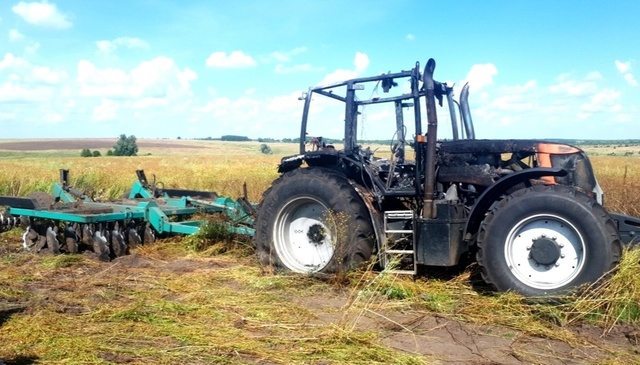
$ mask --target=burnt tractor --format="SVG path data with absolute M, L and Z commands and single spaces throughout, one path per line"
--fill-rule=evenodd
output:
M 616 267 L 625 244 L 633 244 L 640 227 L 640 219 L 608 212 L 603 207 L 603 195 L 587 155 L 580 149 L 571 145 L 535 140 L 476 140 L 468 101 L 469 85 L 463 87 L 458 101 L 454 100 L 453 87 L 433 79 L 435 61 L 430 58 L 421 74 L 419 62 L 411 70 L 349 80 L 329 85 L 310 88 L 301 98 L 304 102 L 300 134 L 300 154 L 283 158 L 278 168 L 280 175 L 265 193 L 257 211 L 254 240 L 260 262 L 281 271 L 304 273 L 330 273 L 352 268 L 376 256 L 381 269 L 394 273 L 416 275 L 421 266 L 456 266 L 470 258 L 477 260 L 483 280 L 499 291 L 514 291 L 530 297 L 562 293 L 579 285 L 596 281 Z M 395 126 L 389 158 L 382 158 L 357 142 L 358 124 L 364 122 L 366 110 L 383 104 L 395 113 Z M 344 111 L 344 138 L 340 146 L 328 144 L 320 137 L 314 137 L 309 147 L 308 124 L 314 104 L 326 99 L 339 103 Z M 449 111 L 451 137 L 439 140 L 436 106 L 446 100 Z M 413 139 L 406 140 L 405 110 L 410 110 L 407 119 L 413 119 Z M 357 96 L 368 85 L 374 89 L 370 97 Z M 426 109 L 426 126 L 421 122 Z M 385 97 L 377 95 L 381 87 Z

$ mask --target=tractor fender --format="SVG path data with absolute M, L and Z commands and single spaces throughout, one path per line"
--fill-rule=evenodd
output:
M 515 172 L 505 176 L 497 181 L 482 193 L 475 204 L 472 208 L 465 229 L 465 239 L 470 239 L 478 230 L 482 221 L 494 202 L 497 200 L 511 188 L 523 182 L 527 182 L 531 179 L 538 179 L 545 176 L 557 176 L 562 177 L 567 175 L 567 171 L 561 168 L 536 167 Z
M 361 198 L 369 212 L 371 222 L 374 229 L 375 236 L 376 242 L 376 252 L 380 252 L 380 251 L 383 246 L 383 242 L 385 238 L 383 226 L 383 219 L 381 213 L 375 207 L 375 199 L 372 193 L 364 188 L 359 184 L 351 179 L 347 179 L 357 193 Z

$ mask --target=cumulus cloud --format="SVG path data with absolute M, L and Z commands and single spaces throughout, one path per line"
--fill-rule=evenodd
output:
M 98 48 L 98 54 L 110 54 L 114 52 L 119 48 L 138 49 L 149 49 L 149 44 L 145 41 L 141 39 L 133 37 L 120 37 L 110 41 L 102 40 L 95 43 Z
M 629 85 L 636 87 L 639 85 L 633 74 L 631 72 L 631 62 L 623 62 L 616 60 L 615 65 L 617 69 L 623 76 Z
M 13 42 L 18 41 L 24 39 L 24 35 L 17 30 L 16 29 L 12 29 L 10 30 L 9 31 L 9 40 Z
M 569 96 L 585 96 L 590 95 L 597 91 L 597 82 L 592 77 L 588 77 L 583 80 L 575 80 L 568 74 L 564 74 L 558 77 L 558 81 L 556 84 L 549 86 L 549 90 L 551 93 Z M 590 73 L 588 76 L 593 74 Z
M 92 120 L 97 122 L 102 121 L 116 120 L 117 116 L 118 109 L 120 108 L 120 104 L 112 100 L 107 99 L 103 99 L 99 105 L 93 108 L 92 115 Z
M 276 51 L 271 53 L 270 56 L 272 58 L 279 62 L 291 62 L 293 57 L 299 54 L 303 53 L 307 51 L 307 47 L 298 47 L 288 51 Z
M 369 59 L 367 54 L 359 52 L 356 52 L 353 63 L 354 65 L 354 70 L 342 69 L 338 69 L 326 75 L 322 81 L 317 84 L 321 85 L 326 85 L 347 80 L 352 79 L 357 77 L 364 72 L 367 68 L 369 64 Z
M 219 68 L 240 68 L 255 67 L 258 63 L 250 56 L 245 54 L 241 51 L 234 51 L 229 54 L 225 52 L 214 52 L 207 58 L 206 63 L 206 67 Z
M 46 0 L 39 2 L 20 2 L 12 7 L 12 11 L 21 17 L 27 22 L 33 25 L 49 28 L 61 29 L 70 28 L 73 24 L 68 20 L 68 16 L 60 12 L 55 4 L 50 3 Z
M 308 63 L 291 65 L 286 64 L 293 62 L 294 57 L 307 51 L 307 47 L 298 47 L 288 51 L 277 51 L 273 52 L 267 57 L 263 57 L 264 62 L 270 62 L 274 60 L 278 62 L 274 68 L 274 72 L 280 74 L 288 74 L 302 72 L 324 71 L 324 68 L 314 66 Z
M 631 68 L 630 62 L 623 62 L 616 60 L 615 63 L 615 65 L 619 72 L 623 74 L 629 72 Z
M 4 70 L 5 69 L 13 69 L 25 67 L 29 66 L 29 64 L 25 59 L 18 57 L 15 56 L 11 53 L 6 53 L 3 58 L 0 62 L 0 71 Z
M 77 79 L 80 89 L 80 94 L 87 97 L 150 98 L 172 98 L 192 95 L 190 82 L 197 79 L 197 74 L 189 68 L 180 70 L 172 59 L 165 57 L 158 57 L 152 60 L 143 62 L 135 68 L 128 72 L 124 70 L 111 68 L 99 69 L 89 61 L 83 60 L 79 62 L 77 69 Z
M 476 92 L 489 85 L 493 84 L 493 77 L 498 74 L 498 71 L 494 64 L 490 63 L 486 64 L 476 64 L 472 66 L 466 77 L 466 81 L 470 83 L 470 89 Z
M 47 67 L 33 67 L 31 71 L 31 75 L 33 80 L 43 83 L 48 84 L 57 84 L 68 76 L 64 71 L 55 71 Z

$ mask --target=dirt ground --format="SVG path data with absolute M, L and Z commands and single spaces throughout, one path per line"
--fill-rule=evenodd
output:
M 61 150 L 81 150 L 85 148 L 96 149 L 107 149 L 112 148 L 117 142 L 116 138 L 71 138 L 67 139 L 48 139 L 0 140 L 0 150 L 17 151 L 38 151 Z M 149 139 L 137 139 L 136 142 L 139 148 L 162 148 L 170 146 L 172 148 L 183 148 L 192 149 L 201 147 L 189 141 L 182 143 L 177 140 Z
M 351 293 L 337 289 L 329 292 L 286 298 L 292 305 L 307 309 L 314 313 L 310 326 L 350 321 L 360 330 L 374 330 L 380 333 L 381 345 L 408 354 L 424 356 L 425 363 L 456 364 L 577 364 L 610 363 L 613 354 L 625 352 L 624 358 L 640 363 L 639 333 L 637 329 L 620 325 L 604 336 L 602 330 L 585 324 L 571 328 L 579 341 L 573 344 L 532 336 L 504 327 L 461 322 L 420 310 L 395 310 L 391 307 L 383 311 L 368 311 L 365 315 L 347 312 Z M 170 275 L 184 275 L 196 272 L 202 276 L 208 275 L 212 277 L 229 269 L 234 263 L 214 257 L 194 260 L 182 258 L 162 259 L 136 252 L 107 263 L 93 262 L 90 269 L 82 268 L 60 269 L 57 282 L 37 281 L 25 286 L 30 293 L 27 297 L 40 299 L 5 303 L 0 295 L 0 342 L 2 342 L 2 324 L 11 318 L 18 307 L 21 313 L 29 312 L 44 304 L 38 301 L 46 301 L 48 305 L 65 306 L 61 311 L 68 315 L 82 315 L 83 308 L 65 305 L 60 298 L 69 294 L 70 286 L 93 282 L 108 271 L 112 281 L 124 281 L 138 277 L 166 277 Z M 109 363 L 131 363 L 132 359 L 117 353 L 104 353 L 101 357 Z M 0 243 L 0 257 L 19 251 L 19 241 Z M 37 359 L 23 358 L 4 358 L 6 364 L 25 364 L 40 363 Z M 105 291 L 106 287 L 102 285 L 98 287 L 83 285 L 82 290 Z M 85 292 L 85 298 L 102 298 L 98 293 Z M 229 282 L 220 285 L 229 285 L 231 290 L 238 290 L 237 283 Z M 247 328 L 247 336 L 255 336 L 256 328 Z M 244 322 L 240 319 L 235 327 L 242 327 Z M 327 361 L 318 364 L 328 365 L 333 363 Z M 249 358 L 241 363 L 253 363 Z M 271 362 L 256 361 L 257 365 Z

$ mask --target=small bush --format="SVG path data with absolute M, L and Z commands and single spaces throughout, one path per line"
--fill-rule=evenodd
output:
M 272 151 L 270 147 L 266 144 L 261 144 L 260 149 L 263 154 L 272 154 Z
M 83 157 L 92 157 L 92 154 L 90 150 L 88 149 L 83 149 L 81 152 L 80 156 Z

